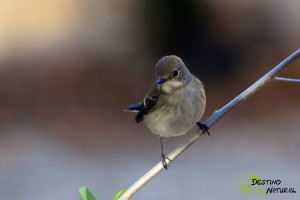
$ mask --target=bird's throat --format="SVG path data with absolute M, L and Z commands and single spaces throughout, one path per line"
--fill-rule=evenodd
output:
M 173 93 L 177 90 L 181 88 L 183 86 L 183 82 L 179 81 L 171 80 L 172 81 L 168 81 L 160 85 L 160 90 L 161 88 L 162 92 L 169 94 Z

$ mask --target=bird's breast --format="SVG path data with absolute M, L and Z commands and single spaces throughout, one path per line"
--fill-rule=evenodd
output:
M 161 95 L 156 107 L 144 116 L 145 125 L 154 133 L 164 137 L 176 136 L 183 135 L 193 127 L 197 121 L 199 121 L 204 111 L 205 105 L 205 93 L 204 97 L 201 90 L 193 88 L 185 88 L 178 90 L 174 93 L 170 94 L 163 94 Z

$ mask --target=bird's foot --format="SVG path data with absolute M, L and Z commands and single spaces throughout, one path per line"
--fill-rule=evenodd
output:
M 210 136 L 210 134 L 208 130 L 209 130 L 208 126 L 206 124 L 199 122 L 197 122 L 198 127 L 202 130 L 204 134 L 206 134 Z
M 169 164 L 165 161 L 168 160 L 171 162 L 173 161 L 167 157 L 163 154 L 161 156 L 162 160 L 162 164 L 165 169 L 167 170 L 169 165 L 167 165 Z

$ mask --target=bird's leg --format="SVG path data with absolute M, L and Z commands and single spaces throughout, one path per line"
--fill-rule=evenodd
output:
M 197 122 L 198 127 L 202 130 L 204 134 L 206 134 L 210 136 L 210 134 L 208 130 L 209 130 L 208 126 L 206 124 L 199 122 Z
M 163 144 L 162 137 L 160 137 L 160 141 L 161 151 L 162 164 L 165 169 L 167 170 L 168 169 L 168 165 L 166 161 L 166 159 L 170 161 L 171 163 L 172 160 L 165 156 L 163 149 Z

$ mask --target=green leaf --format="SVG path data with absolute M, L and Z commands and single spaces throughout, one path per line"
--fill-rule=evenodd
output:
M 126 191 L 128 189 L 123 189 L 121 190 L 115 195 L 114 200 L 118 200 Z
M 82 186 L 79 190 L 80 196 L 80 198 L 82 200 L 97 200 L 97 199 L 88 188 L 87 185 Z

